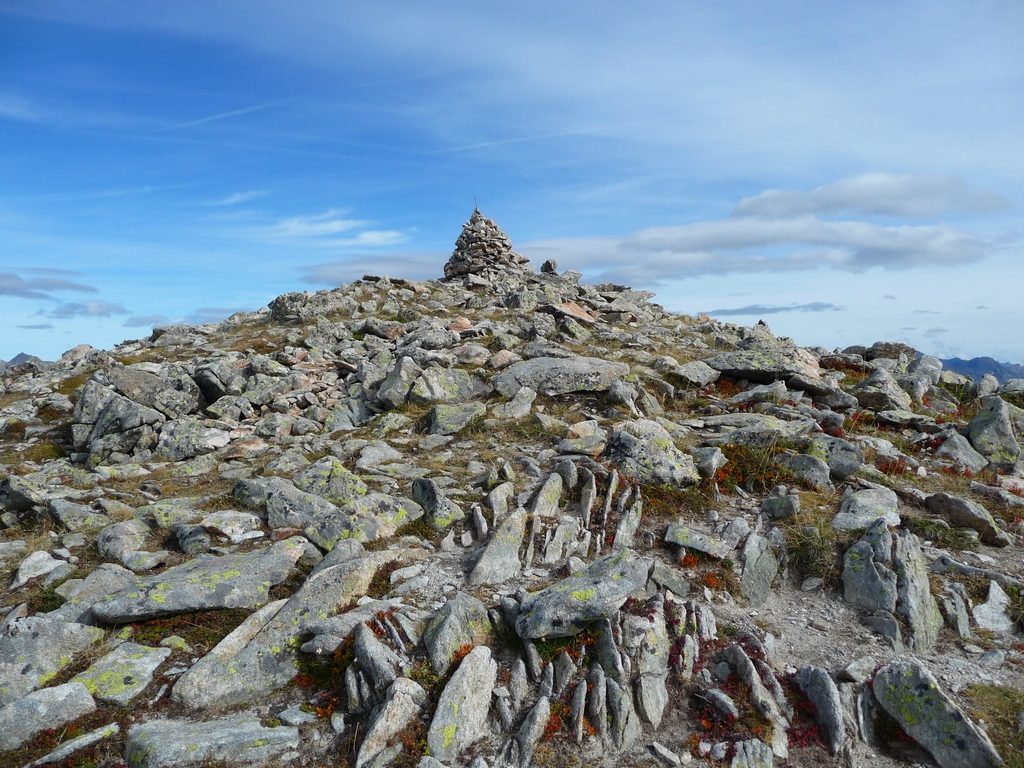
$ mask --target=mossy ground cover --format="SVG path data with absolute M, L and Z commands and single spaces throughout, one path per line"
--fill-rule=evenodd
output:
M 975 684 L 966 689 L 965 693 L 968 703 L 968 709 L 972 717 L 984 721 L 988 734 L 1005 762 L 1005 768 L 1024 768 L 1024 733 L 1019 729 L 1018 716 L 1024 709 L 1024 691 L 1003 686 L 987 684 Z

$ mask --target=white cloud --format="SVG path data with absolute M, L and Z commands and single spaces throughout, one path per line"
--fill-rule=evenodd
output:
M 331 209 L 322 213 L 308 216 L 297 216 L 281 220 L 267 229 L 266 233 L 274 237 L 289 238 L 310 238 L 347 232 L 364 226 L 369 222 L 342 217 L 342 212 L 336 209 Z
M 0 93 L 0 119 L 5 119 L 23 122 L 38 122 L 46 117 L 46 113 L 34 103 L 24 97 L 8 93 Z
M 553 256 L 566 266 L 580 269 L 587 275 L 640 285 L 656 285 L 666 280 L 716 274 L 815 270 L 824 267 L 857 273 L 875 267 L 893 270 L 958 265 L 982 260 L 986 252 L 985 243 L 975 236 L 944 226 L 882 226 L 862 221 L 824 221 L 811 216 L 786 219 L 735 218 L 645 229 L 624 237 L 555 239 L 524 244 L 520 250 L 537 262 Z
M 708 310 L 705 314 L 721 316 L 756 316 L 794 312 L 819 312 L 842 311 L 844 307 L 833 303 L 816 301 L 805 303 L 796 303 L 785 305 L 775 305 L 757 304 L 747 305 L 742 307 Z
M 219 323 L 228 317 L 238 312 L 242 312 L 251 311 L 251 308 L 239 307 L 201 307 L 188 314 L 184 319 L 186 323 L 195 324 Z
M 170 318 L 161 314 L 154 314 L 152 315 L 134 315 L 126 319 L 122 325 L 125 327 L 154 327 L 168 322 Z
M 911 217 L 931 217 L 950 212 L 987 211 L 1008 206 L 1008 202 L 1000 195 L 972 188 L 962 180 L 951 176 L 870 173 L 839 180 L 808 192 L 772 190 L 741 200 L 732 215 L 776 218 L 818 214 L 850 213 L 854 214 Z
M 266 196 L 269 192 L 266 190 L 248 190 L 234 193 L 212 202 L 209 204 L 217 206 L 233 206 Z
M 121 305 L 104 301 L 91 301 L 89 302 L 73 302 L 60 304 L 52 310 L 46 313 L 48 317 L 59 319 L 67 319 L 79 317 L 107 318 L 119 314 L 128 314 L 127 310 Z
M 384 275 L 416 280 L 441 277 L 442 268 L 447 256 L 437 253 L 418 253 L 385 254 L 370 256 L 360 255 L 349 259 L 306 266 L 301 271 L 301 279 L 305 282 L 314 285 L 335 286 L 353 281 L 367 274 Z

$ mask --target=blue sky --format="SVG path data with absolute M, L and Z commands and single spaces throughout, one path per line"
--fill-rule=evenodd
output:
M 468 3 L 235 0 L 0 0 L 0 359 L 25 351 L 52 358 L 78 342 L 104 346 L 146 335 L 154 323 L 215 321 L 238 309 L 255 309 L 282 292 L 330 287 L 370 272 L 418 278 L 437 276 L 475 200 L 536 264 L 551 256 L 594 281 L 611 280 L 653 289 L 666 307 L 750 324 L 763 317 L 779 334 L 830 347 L 900 338 L 927 352 L 1023 361 L 1021 207 L 1024 202 L 1024 4 L 1017 2 L 707 2 Z

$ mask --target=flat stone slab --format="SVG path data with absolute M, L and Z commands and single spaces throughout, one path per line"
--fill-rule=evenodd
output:
M 102 639 L 105 633 L 98 628 L 75 623 L 67 623 L 38 616 L 33 616 L 14 620 L 0 631 L 0 706 L 11 703 L 38 687 L 44 685 L 72 661 L 77 654 L 89 648 Z
M 71 682 L 81 682 L 97 700 L 124 705 L 143 692 L 151 681 L 156 670 L 171 653 L 171 648 L 153 648 L 126 641 L 77 676 Z
M 154 720 L 134 726 L 128 731 L 125 749 L 125 758 L 130 768 L 170 768 L 174 766 L 197 766 L 208 762 L 221 761 L 233 765 L 268 765 L 284 752 L 294 749 L 299 745 L 299 733 L 297 727 L 283 726 L 274 728 L 264 727 L 257 718 L 247 715 L 200 722 L 181 720 Z
M 611 384 L 629 373 L 628 364 L 587 357 L 560 358 L 550 357 L 538 357 L 515 363 L 496 375 L 492 382 L 496 390 L 506 397 L 513 397 L 524 385 L 543 395 L 550 396 L 582 391 L 595 392 L 607 391 Z
M 32 692 L 0 708 L 0 752 L 16 749 L 43 731 L 57 728 L 95 710 L 95 703 L 86 688 L 79 683 L 71 682 L 66 684 Z
M 335 615 L 344 607 L 365 594 L 374 575 L 381 566 L 394 560 L 411 562 L 426 555 L 424 550 L 390 550 L 366 553 L 359 547 L 344 560 L 315 571 L 292 597 L 285 601 L 276 601 L 247 619 L 180 678 L 173 688 L 172 697 L 186 707 L 207 709 L 251 702 L 287 684 L 298 673 L 297 654 L 301 637 L 309 626 Z
M 264 549 L 246 553 L 221 556 L 204 555 L 181 565 L 170 568 L 158 575 L 139 579 L 135 585 L 116 593 L 92 606 L 92 615 L 99 620 L 108 623 L 123 623 L 188 612 L 220 608 L 255 608 L 267 603 L 269 587 L 284 581 L 305 550 L 304 538 L 293 537 Z

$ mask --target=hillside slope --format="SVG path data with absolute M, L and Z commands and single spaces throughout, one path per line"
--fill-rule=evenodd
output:
M 281 295 L 260 312 L 239 314 L 216 326 L 176 326 L 107 351 L 76 347 L 52 365 L 3 380 L 0 407 L 0 765 L 23 765 L 56 749 L 68 765 L 520 766 L 625 765 L 897 765 L 932 759 L 942 766 L 991 766 L 1022 757 L 1015 713 L 1024 706 L 1020 621 L 1023 412 L 1015 394 L 989 391 L 927 357 L 910 360 L 897 345 L 877 344 L 862 355 L 804 350 L 760 325 L 752 328 L 665 312 L 647 293 L 615 285 L 587 285 L 550 262 L 535 273 L 493 222 L 474 212 L 440 281 L 418 282 L 371 276 L 334 290 Z

